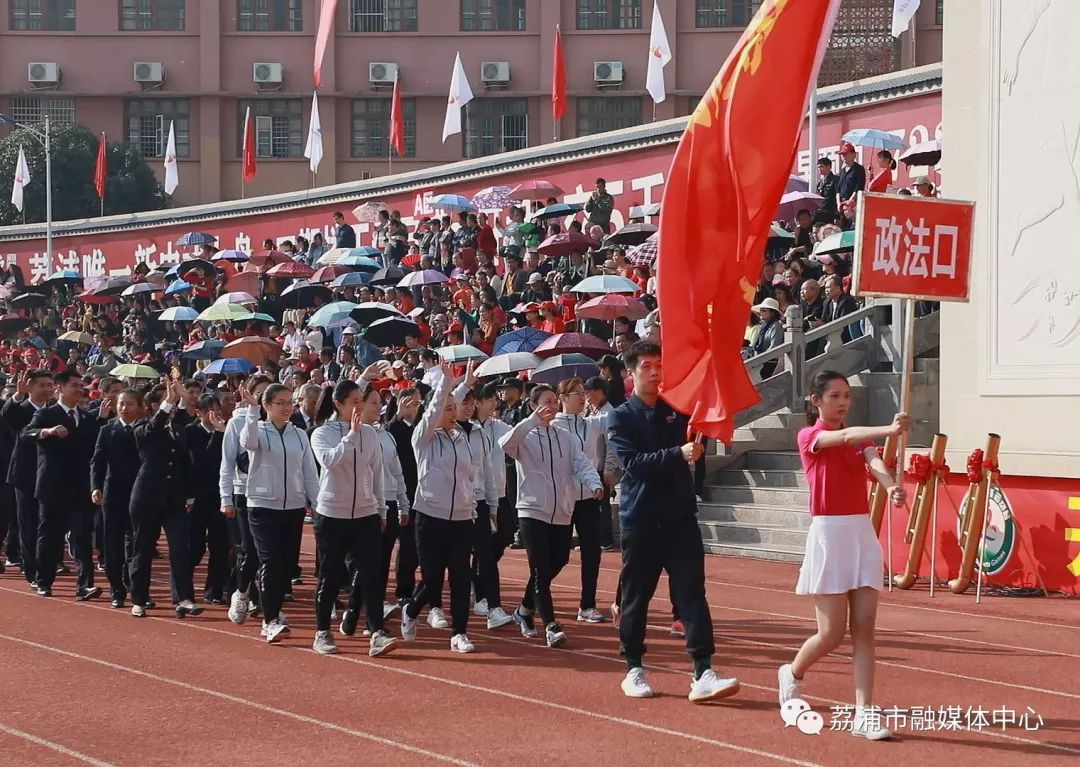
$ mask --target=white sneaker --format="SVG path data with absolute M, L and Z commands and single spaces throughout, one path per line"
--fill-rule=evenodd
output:
M 408 642 L 412 642 L 416 640 L 416 619 L 409 617 L 406 609 L 403 608 L 400 629 L 402 640 Z
M 241 591 L 234 591 L 231 597 L 228 613 L 229 619 L 235 624 L 240 625 L 246 622 L 248 615 L 248 599 Z
M 369 648 L 369 656 L 376 657 L 386 654 L 392 651 L 397 643 L 396 639 L 391 636 L 386 632 L 380 630 L 371 636 Z
M 600 611 L 594 607 L 595 608 L 579 609 L 577 615 L 577 621 L 581 622 L 596 623 L 601 623 L 606 620 Z
M 627 697 L 636 698 L 649 698 L 653 696 L 653 690 L 647 680 L 646 673 L 643 668 L 636 667 L 629 670 L 621 684 L 621 688 L 623 692 Z
M 333 639 L 330 631 L 317 631 L 313 642 L 312 649 L 319 654 L 338 654 L 338 648 Z
M 287 628 L 289 627 L 287 616 L 283 611 L 279 611 L 278 618 L 278 622 Z
M 475 615 L 482 616 L 487 616 L 489 613 L 488 603 L 486 599 L 481 599 L 474 604 L 473 611 Z
M 697 679 L 692 681 L 690 692 L 688 697 L 691 702 L 698 703 L 725 698 L 736 694 L 740 688 L 738 680 L 734 678 L 720 678 L 712 669 L 708 669 Z
M 144 606 L 136 604 L 132 606 L 131 614 L 135 617 L 141 618 L 145 616 L 146 612 Z
M 558 623 L 554 623 L 545 627 L 545 637 L 548 648 L 556 648 L 562 646 L 567 640 L 567 636 Z
M 399 609 L 399 605 L 395 603 L 384 602 L 383 609 L 383 616 L 384 620 L 389 617 L 395 612 Z
M 288 636 L 290 630 L 287 624 L 284 624 L 277 620 L 266 623 L 264 621 L 263 629 L 265 632 L 265 636 L 267 643 L 276 643 L 282 638 Z
M 880 712 L 876 715 L 868 715 L 861 713 L 857 709 L 853 720 L 851 734 L 856 737 L 860 737 L 872 741 L 891 739 L 892 735 L 891 731 L 883 726 Z
M 802 680 L 799 680 L 794 677 L 791 664 L 783 664 L 778 671 L 779 703 L 781 707 L 787 702 L 792 699 L 800 699 L 803 697 L 802 692 Z
M 449 622 L 446 618 L 443 609 L 436 607 L 434 607 L 429 610 L 427 617 L 427 622 L 432 628 L 444 630 L 450 628 Z
M 469 639 L 466 634 L 456 634 L 451 638 L 450 647 L 451 651 L 462 653 L 471 653 L 475 651 L 475 646 Z
M 514 621 L 514 619 L 510 614 L 506 613 L 502 607 L 493 607 L 487 613 L 487 629 L 492 630 L 497 629 Z

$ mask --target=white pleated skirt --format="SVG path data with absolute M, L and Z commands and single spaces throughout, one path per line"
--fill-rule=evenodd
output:
M 883 553 L 868 514 L 836 516 L 815 516 L 812 520 L 808 533 L 803 563 L 800 570 L 796 591 L 798 595 L 841 594 L 862 587 L 868 587 L 881 590 L 883 585 Z

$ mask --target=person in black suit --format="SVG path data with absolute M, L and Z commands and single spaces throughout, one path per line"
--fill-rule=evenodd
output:
M 131 525 L 129 508 L 132 489 L 139 469 L 139 462 L 134 430 L 142 415 L 142 396 L 137 390 L 129 389 L 121 392 L 116 399 L 117 417 L 100 428 L 91 464 L 91 501 L 103 510 L 104 559 L 106 576 L 109 582 L 112 608 L 124 608 L 124 602 L 131 588 L 130 579 L 127 565 L 132 553 Z M 103 419 L 112 412 L 111 398 L 105 398 L 99 410 Z
M 14 489 L 6 479 L 14 447 L 14 434 L 0 418 L 0 549 L 6 544 L 7 564 L 14 567 L 21 562 L 18 521 Z M 15 380 L 5 381 L 4 390 L 5 400 L 14 396 Z M 0 558 L 0 575 L 5 571 L 5 561 Z
M 190 517 L 190 563 L 192 574 L 205 553 L 209 552 L 206 582 L 204 588 L 205 601 L 211 604 L 224 604 L 225 586 L 229 571 L 229 538 L 226 518 L 221 514 L 219 501 L 218 474 L 221 462 L 223 436 L 226 426 L 219 401 L 214 394 L 201 395 L 197 403 L 199 421 L 186 427 L 185 432 L 192 471 L 192 484 L 190 492 L 195 498 Z
M 132 491 L 130 510 L 133 540 L 133 555 L 129 565 L 132 588 L 132 616 L 143 617 L 149 600 L 150 573 L 154 545 L 163 527 L 168 541 L 172 597 L 177 618 L 201 614 L 202 608 L 194 604 L 194 590 L 189 551 L 190 539 L 188 510 L 193 506 L 190 459 L 185 432 L 175 422 L 174 416 L 184 396 L 183 387 L 177 380 L 156 387 L 146 396 L 146 408 L 154 413 L 152 417 L 139 423 L 135 429 L 135 438 L 141 463 Z
M 47 405 L 54 392 L 52 376 L 46 369 L 22 371 L 16 379 L 16 391 L 12 398 L 6 401 L 0 413 L 0 418 L 14 436 L 14 446 L 6 477 L 7 481 L 14 489 L 19 531 L 22 572 L 28 583 L 36 590 L 37 572 L 37 561 L 38 507 L 35 492 L 37 460 L 37 447 L 33 440 L 26 438 L 24 431 L 37 411 Z
M 80 602 L 98 596 L 102 590 L 94 585 L 94 567 L 92 559 L 92 512 L 90 486 L 90 463 L 99 429 L 99 419 L 77 405 L 83 391 L 83 379 L 72 371 L 62 371 L 54 377 L 59 402 L 37 410 L 26 429 L 25 437 L 37 442 L 37 467 L 35 493 L 38 503 L 37 568 L 38 596 L 51 596 L 58 562 L 63 551 L 64 533 L 70 531 L 70 548 L 78 569 L 76 597 Z

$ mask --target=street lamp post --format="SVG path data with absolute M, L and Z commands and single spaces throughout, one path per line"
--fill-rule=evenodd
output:
M 52 194 L 51 171 L 51 141 L 50 118 L 46 112 L 44 123 L 44 132 L 23 123 L 16 121 L 11 115 L 0 113 L 0 123 L 5 123 L 17 128 L 24 129 L 43 146 L 45 153 L 46 175 L 46 246 L 48 261 L 50 267 L 53 252 L 52 241 Z

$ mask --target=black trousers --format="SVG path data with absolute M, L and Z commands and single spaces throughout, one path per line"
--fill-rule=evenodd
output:
M 501 533 L 492 530 L 492 511 L 486 501 L 478 501 L 477 506 L 477 516 L 475 526 L 475 537 L 473 542 L 472 573 L 473 584 L 477 600 L 486 599 L 489 610 L 501 606 L 500 578 L 496 556 L 496 540 Z
M 11 485 L 5 482 L 0 482 L 0 548 L 3 548 L 6 541 L 6 557 L 12 561 L 20 561 L 20 547 L 18 517 L 14 489 Z
M 15 492 L 17 513 L 19 526 L 20 551 L 22 558 L 22 572 L 28 583 L 34 583 L 37 579 L 37 558 L 36 554 L 38 531 L 38 504 L 32 493 L 16 488 Z
M 101 506 L 92 505 L 92 522 L 93 550 L 97 553 L 97 562 L 104 567 L 106 563 L 104 520 L 103 510 Z
M 623 566 L 621 579 L 622 611 L 620 634 L 621 654 L 640 658 L 646 652 L 645 637 L 648 607 L 663 570 L 668 571 L 673 601 L 685 625 L 687 651 L 695 659 L 704 659 L 714 654 L 715 650 L 711 617 L 705 593 L 704 553 L 701 535 L 696 518 L 690 516 L 670 527 L 653 528 L 622 531 L 621 540 Z
M 494 543 L 494 552 L 496 563 L 501 559 L 505 551 L 513 541 L 518 524 L 517 511 L 512 501 L 508 497 L 504 497 L 499 500 L 497 512 L 498 528 Z
M 599 526 L 599 542 L 602 547 L 610 547 L 614 544 L 613 535 L 613 522 L 611 501 L 611 497 L 613 488 L 604 483 L 604 497 L 599 503 L 601 512 Z
M 413 528 L 415 514 L 410 514 L 408 525 L 402 526 L 399 521 L 398 505 L 396 501 L 387 501 L 386 527 L 382 534 L 381 592 L 385 600 L 389 582 L 389 575 L 395 544 L 398 548 L 395 591 L 395 599 L 399 601 L 409 598 L 415 589 L 415 572 L 417 565 L 416 546 Z
M 77 564 L 77 590 L 94 586 L 94 570 L 92 554 L 92 512 L 88 495 L 84 501 L 72 500 L 56 502 L 38 501 L 37 548 L 38 584 L 46 588 L 51 588 L 55 579 L 57 565 L 62 559 L 65 532 L 70 532 L 69 542 L 72 556 Z
M 129 563 L 133 556 L 133 536 L 130 511 L 130 499 L 125 496 L 117 498 L 111 496 L 102 506 L 104 558 L 106 577 L 110 586 L 110 590 L 112 598 L 125 598 L 131 592 L 131 583 L 129 571 Z
M 577 531 L 581 562 L 581 586 L 580 609 L 596 608 L 596 592 L 601 559 L 600 535 L 601 513 L 600 502 L 592 498 L 576 501 L 572 517 L 572 524 Z
M 258 560 L 261 597 L 261 607 L 265 621 L 276 620 L 281 608 L 286 585 L 290 576 L 286 570 L 287 554 L 292 540 L 294 520 L 297 513 L 303 515 L 304 509 L 279 510 L 254 507 L 247 510 L 247 518 Z
M 249 523 L 249 511 L 244 496 L 237 495 L 233 498 L 236 511 L 236 521 L 239 534 L 239 548 L 237 554 L 235 572 L 236 590 L 248 595 L 251 599 L 258 601 L 257 585 L 255 594 L 251 594 L 253 584 L 255 584 L 259 561 L 256 547 Z
M 352 519 L 333 518 L 316 513 L 313 522 L 320 564 L 315 600 L 316 628 L 321 631 L 330 629 L 331 614 L 347 573 L 352 602 L 363 605 L 367 630 L 374 633 L 383 629 L 383 596 L 385 587 L 381 579 L 383 535 L 378 514 Z M 346 567 L 347 558 L 351 563 L 351 568 Z
M 556 621 L 550 588 L 552 582 L 569 560 L 572 531 L 572 525 L 554 525 L 540 520 L 523 517 L 518 520 L 521 537 L 527 553 L 530 570 L 530 576 L 522 600 L 522 606 L 527 610 L 537 610 L 546 626 Z
M 438 606 L 432 600 L 438 597 L 445 574 L 449 571 L 451 597 L 452 629 L 454 634 L 466 634 L 469 615 L 470 569 L 470 555 L 474 534 L 474 523 L 472 519 L 452 521 L 417 513 L 415 520 L 415 533 L 421 577 L 410 602 L 404 608 L 410 618 L 416 619 L 424 605 Z
M 225 517 L 221 514 L 219 498 L 196 499 L 190 517 L 190 534 L 189 545 L 191 570 L 194 578 L 194 572 L 205 554 L 209 553 L 204 593 L 207 599 L 222 599 L 229 570 L 229 553 L 228 530 Z
M 129 565 L 131 585 L 131 601 L 137 605 L 145 605 L 150 599 L 150 582 L 154 548 L 163 529 L 168 542 L 171 596 L 173 604 L 186 600 L 194 600 L 192 572 L 189 562 L 190 522 L 185 499 L 163 498 L 160 503 L 146 504 L 133 501 L 130 509 L 132 533 L 132 555 Z
M 289 525 L 287 529 L 288 536 L 284 550 L 285 586 L 286 593 L 292 593 L 291 580 L 301 576 L 301 568 L 299 564 L 305 514 L 306 510 L 302 508 L 297 510 L 290 510 L 286 512 L 289 516 Z

